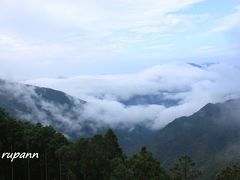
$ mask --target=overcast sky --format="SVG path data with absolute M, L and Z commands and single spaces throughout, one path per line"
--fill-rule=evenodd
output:
M 238 64 L 240 28 L 240 0 L 100 0 L 0 0 L 0 77 L 18 80 L 27 80 L 46 77 L 50 78 L 59 77 L 69 77 L 86 74 L 105 74 L 134 73 L 158 64 L 168 63 L 173 61 L 182 62 L 194 62 L 221 61 Z
M 239 53 L 240 45 L 240 0 L 0 0 L 0 77 L 29 84 L 57 89 L 84 100 L 88 102 L 81 115 L 87 119 L 93 119 L 103 124 L 108 124 L 116 126 L 120 124 L 126 125 L 147 122 L 149 126 L 156 128 L 163 127 L 177 117 L 190 115 L 198 110 L 206 104 L 210 102 L 214 103 L 240 97 L 240 85 L 239 81 L 240 71 Z M 165 101 L 170 100 L 177 102 L 171 106 L 155 103 L 128 105 L 123 103 L 131 98 L 148 95 L 159 96 Z M 21 93 L 27 94 L 31 98 L 28 92 L 11 86 L 11 90 L 16 93 L 21 92 L 18 99 L 22 99 Z M 53 113 L 59 115 L 62 109 Z M 186 62 L 197 63 L 201 65 L 194 65 Z M 69 117 L 63 117 L 65 122 Z M 51 106 L 52 111 L 56 110 Z

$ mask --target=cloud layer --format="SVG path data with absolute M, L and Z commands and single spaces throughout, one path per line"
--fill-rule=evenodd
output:
M 0 5 L 0 77 L 16 79 L 34 79 L 24 82 L 26 83 L 58 89 L 88 102 L 80 116 L 71 125 L 75 127 L 82 120 L 92 120 L 100 126 L 106 124 L 113 126 L 132 126 L 138 123 L 144 123 L 151 128 L 161 128 L 178 116 L 189 115 L 196 111 L 208 102 L 218 102 L 239 96 L 239 82 L 237 78 L 239 74 L 239 27 L 240 12 L 239 7 L 240 0 L 230 0 L 226 2 L 199 0 L 114 0 L 87 0 L 1 0 Z M 220 64 L 196 66 L 188 64 L 171 64 L 173 59 L 180 63 L 188 59 L 194 59 L 194 61 L 220 61 Z M 49 105 L 44 102 L 41 106 L 52 109 L 57 115 L 63 109 L 59 107 L 55 112 L 54 105 Z M 97 75 L 75 76 L 81 74 L 112 74 L 121 73 L 120 75 Z M 65 76 L 70 78 L 53 79 L 49 78 L 35 79 L 40 77 L 59 77 Z M 73 117 L 61 116 L 70 122 Z M 138 73 L 128 74 L 139 70 L 146 69 Z M 157 64 L 163 64 L 152 68 L 145 69 Z M 228 65 L 230 60 L 235 66 Z
M 50 79 L 46 78 L 33 80 L 24 83 L 42 86 L 49 87 L 63 91 L 71 95 L 87 101 L 82 114 L 83 119 L 90 119 L 96 121 L 101 127 L 101 124 L 116 127 L 121 126 L 126 127 L 130 127 L 136 124 L 142 123 L 151 128 L 161 128 L 176 118 L 182 116 L 188 116 L 200 109 L 201 107 L 210 102 L 214 103 L 218 102 L 222 102 L 229 99 L 240 97 L 240 88 L 239 81 L 240 69 L 234 66 L 220 63 L 211 65 L 205 64 L 200 66 L 192 64 L 167 64 L 153 67 L 135 74 L 113 75 L 83 76 L 61 79 Z M 147 98 L 147 96 L 161 97 L 162 102 L 169 100 L 174 100 L 178 103 L 167 106 L 163 103 L 147 103 L 141 104 L 129 105 L 122 103 L 134 97 L 143 97 Z
M 137 0 L 133 1 L 129 0 L 103 0 L 100 2 L 95 0 L 0 0 L 0 77 L 7 77 L 10 75 L 18 80 L 42 77 L 75 76 L 81 74 L 122 73 L 134 72 L 157 64 L 164 63 L 173 59 L 179 61 L 186 59 L 216 58 L 221 57 L 225 60 L 230 56 L 238 57 L 239 40 L 233 37 L 230 41 L 226 37 L 226 32 L 230 33 L 234 29 L 239 30 L 239 0 L 231 0 L 220 3 L 216 0 L 209 1 L 205 0 Z M 231 44 L 235 44 L 234 48 Z

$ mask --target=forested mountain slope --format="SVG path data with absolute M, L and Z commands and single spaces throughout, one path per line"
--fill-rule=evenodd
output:
M 158 132 L 158 134 L 155 138 L 156 144 L 152 145 L 152 149 L 165 166 L 169 166 L 181 155 L 185 154 L 190 156 L 197 162 L 199 167 L 203 170 L 213 174 L 216 172 L 216 168 L 225 164 L 234 163 L 240 163 L 240 101 L 238 98 L 237 100 L 230 100 L 224 103 L 212 104 L 208 104 L 199 111 L 188 117 L 182 117 L 177 119 Z

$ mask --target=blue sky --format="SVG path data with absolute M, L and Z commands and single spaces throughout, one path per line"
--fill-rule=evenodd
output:
M 173 62 L 191 62 L 224 61 L 228 63 L 233 63 L 238 65 L 240 28 L 240 0 L 164 0 L 103 0 L 99 1 L 94 0 L 0 0 L 0 76 L 21 80 L 33 79 L 42 77 L 75 76 L 85 74 L 104 74 L 133 73 L 155 65 Z

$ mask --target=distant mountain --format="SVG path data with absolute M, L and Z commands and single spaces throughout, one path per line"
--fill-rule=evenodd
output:
M 207 62 L 199 64 L 194 63 L 190 62 L 188 63 L 187 64 L 192 66 L 198 68 L 202 69 L 210 66 L 218 64 L 217 62 Z
M 2 107 L 12 116 L 19 119 L 30 121 L 33 123 L 41 123 L 45 125 L 51 125 L 59 131 L 65 134 L 68 138 L 73 140 L 82 137 L 91 136 L 97 133 L 104 133 L 110 127 L 106 124 L 101 124 L 101 126 L 97 125 L 97 120 L 92 120 L 82 117 L 82 113 L 87 102 L 73 97 L 68 95 L 63 92 L 47 88 L 44 88 L 35 86 L 31 86 L 4 80 L 0 80 L 0 107 Z M 150 142 L 151 136 L 155 134 L 158 131 L 153 131 L 143 125 L 138 124 L 135 128 L 123 128 L 119 127 L 114 129 L 119 137 L 119 141 L 125 152 L 130 153 L 130 154 L 136 152 L 140 147 L 144 145 L 151 144 Z
M 154 104 L 158 105 L 162 105 L 166 107 L 176 106 L 180 102 L 180 98 L 179 100 L 171 99 L 165 97 L 164 92 L 159 92 L 159 94 L 147 95 L 136 95 L 126 100 L 121 100 L 120 102 L 127 106 L 132 105 L 150 105 Z M 168 91 L 167 93 L 169 93 Z
M 208 104 L 199 111 L 188 117 L 182 117 L 175 120 L 159 131 L 155 138 L 155 144 L 151 148 L 154 153 L 161 161 L 166 166 L 171 166 L 178 157 L 182 155 L 189 155 L 197 162 L 199 167 L 205 172 L 214 175 L 217 169 L 221 166 L 227 163 L 233 163 L 240 162 L 240 99 L 235 100 L 230 100 L 224 103 L 212 104 Z M 212 179 L 212 177 L 204 177 L 204 179 Z
M 214 175 L 218 167 L 228 163 L 240 162 L 240 99 L 230 100 L 224 103 L 212 104 L 208 104 L 199 111 L 188 117 L 181 117 L 176 119 L 160 130 L 154 130 L 150 129 L 144 124 L 139 124 L 132 128 L 115 127 L 114 130 L 118 136 L 121 147 L 129 154 L 136 152 L 142 146 L 147 146 L 161 162 L 165 166 L 171 166 L 179 156 L 186 154 L 190 156 L 197 163 L 198 167 L 208 174 Z M 97 126 L 95 121 L 82 118 L 82 113 L 87 102 L 70 96 L 62 92 L 51 89 L 31 86 L 0 80 L 0 106 L 5 108 L 12 116 L 31 121 L 35 124 L 39 122 L 51 125 L 59 131 L 63 133 L 71 139 L 75 139 L 81 136 L 90 136 L 96 133 L 104 133 L 108 127 L 107 125 Z M 152 103 L 160 103 L 152 97 Z M 133 100 L 130 102 L 124 102 L 131 104 L 138 103 Z M 209 175 L 203 179 L 213 179 Z M 178 102 L 169 102 L 169 105 L 173 104 Z M 141 99 L 142 97 L 136 97 Z M 145 99 L 149 97 L 143 97 Z
M 203 68 L 203 66 L 195 63 L 193 63 L 189 62 L 191 63 L 186 63 L 194 67 L 201 68 L 199 69 Z
M 67 135 L 71 135 L 71 129 L 75 129 L 72 126 L 72 122 L 78 120 L 80 127 L 75 127 L 78 128 L 78 132 L 80 132 L 81 122 L 81 112 L 83 107 L 86 102 L 82 100 L 72 97 L 62 92 L 47 88 L 43 88 L 34 86 L 25 85 L 18 83 L 0 80 L 0 106 L 4 108 L 11 116 L 25 120 L 28 120 L 34 123 L 41 123 L 45 125 L 51 125 L 63 133 Z

